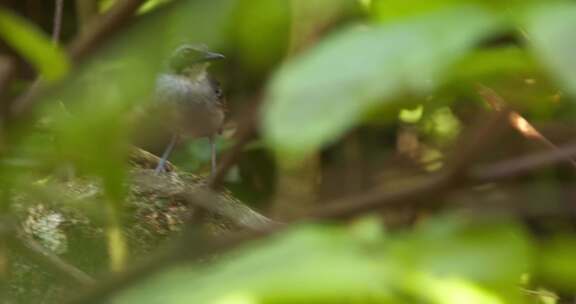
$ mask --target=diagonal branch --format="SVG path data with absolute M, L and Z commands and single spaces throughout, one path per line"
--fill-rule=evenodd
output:
M 553 150 L 557 150 L 558 146 L 551 141 L 533 126 L 529 121 L 516 111 L 510 111 L 508 119 L 511 126 L 521 134 L 528 139 L 538 141 L 547 147 Z M 479 93 L 492 108 L 497 111 L 502 111 L 506 106 L 506 101 L 492 89 L 486 86 L 480 84 L 477 85 Z M 576 170 L 576 159 L 572 158 L 566 158 L 567 163 L 568 161 Z
M 341 199 L 321 205 L 322 207 L 310 213 L 312 218 L 348 218 L 379 209 L 396 205 L 430 196 L 439 196 L 451 189 L 459 186 L 463 181 L 472 162 L 485 151 L 491 147 L 500 134 L 499 130 L 504 124 L 507 112 L 499 112 L 488 120 L 481 120 L 478 125 L 470 136 L 464 136 L 462 141 L 454 153 L 453 162 L 440 172 L 414 181 L 413 186 L 392 191 L 386 191 L 377 188 L 360 195 Z

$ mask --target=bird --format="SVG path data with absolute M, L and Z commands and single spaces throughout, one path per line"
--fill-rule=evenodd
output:
M 216 167 L 216 154 L 215 137 L 221 133 L 225 117 L 225 111 L 223 93 L 219 82 L 208 73 L 208 68 L 212 62 L 224 59 L 224 55 L 210 51 L 205 45 L 191 44 L 184 44 L 177 48 L 168 59 L 166 70 L 157 77 L 156 81 L 152 114 L 159 118 L 159 123 L 168 130 L 171 137 L 169 142 L 162 154 L 155 170 L 157 174 L 165 172 L 165 165 L 172 151 L 181 138 L 198 138 L 207 137 L 210 143 L 211 161 L 211 175 L 215 175 Z

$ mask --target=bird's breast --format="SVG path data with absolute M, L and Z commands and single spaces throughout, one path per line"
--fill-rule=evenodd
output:
M 220 101 L 220 97 L 217 90 L 212 85 L 207 78 L 192 80 L 184 76 L 165 74 L 158 78 L 156 90 L 156 95 L 158 111 L 164 116 L 164 123 L 174 129 L 178 130 L 183 136 L 198 137 L 208 136 L 219 132 L 224 120 L 224 113 Z

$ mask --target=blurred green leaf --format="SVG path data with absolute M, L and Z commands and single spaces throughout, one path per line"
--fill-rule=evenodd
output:
M 54 45 L 46 35 L 38 28 L 24 19 L 4 9 L 0 9 L 0 35 L 3 40 L 14 49 L 35 67 L 45 80 L 52 81 L 60 79 L 68 73 L 69 67 L 69 61 L 63 50 L 58 46 Z
M 457 136 L 461 129 L 461 123 L 449 107 L 441 107 L 436 109 L 426 117 L 423 122 L 423 133 L 429 136 L 439 143 L 444 144 L 452 142 Z
M 366 242 L 371 236 L 358 236 L 359 230 L 351 235 L 342 229 L 321 227 L 300 227 L 277 237 L 267 243 L 247 248 L 240 254 L 235 254 L 214 267 L 202 270 L 185 267 L 175 269 L 125 293 L 114 303 L 235 303 L 240 300 L 249 303 L 312 303 L 332 300 L 337 302 L 344 298 L 349 302 L 363 300 L 363 303 L 384 303 L 388 293 L 386 287 L 391 278 L 387 276 L 385 264 L 366 256 L 364 250 L 371 242 Z
M 399 120 L 406 123 L 413 124 L 419 122 L 423 115 L 424 108 L 422 104 L 418 104 L 415 108 L 411 109 L 407 108 L 402 109 L 399 114 Z
M 565 89 L 572 95 L 576 94 L 576 58 L 573 53 L 576 49 L 576 38 L 573 33 L 576 26 L 576 4 L 570 3 L 561 3 L 561 4 L 537 6 L 528 14 L 526 21 L 527 39 L 530 43 L 539 59 L 548 67 L 552 74 Z
M 555 239 L 544 242 L 541 247 L 538 267 L 537 278 L 542 279 L 553 287 L 568 291 L 573 291 L 576 287 L 576 263 L 574 259 L 574 252 L 576 252 L 576 238 L 566 235 L 564 236 L 556 237 Z
M 362 2 L 369 3 L 368 7 L 371 14 L 377 21 L 384 22 L 388 22 L 409 17 L 417 16 L 456 5 L 461 5 L 465 3 L 470 4 L 480 5 L 502 15 L 513 15 L 524 7 L 540 0 L 412 0 L 408 1 L 404 0 L 371 0 Z
M 312 226 L 298 227 L 256 245 L 252 245 L 225 257 L 214 265 L 202 267 L 179 267 L 157 276 L 119 296 L 115 303 L 344 303 L 403 303 L 407 302 L 419 303 L 417 299 L 438 303 L 513 303 L 518 298 L 520 277 L 529 269 L 532 248 L 523 231 L 511 222 L 468 223 L 454 218 L 442 218 L 433 220 L 413 232 L 393 235 L 383 235 L 377 221 L 368 218 L 349 229 L 334 227 Z
M 99 0 L 98 3 L 98 8 L 100 13 L 103 13 L 111 8 L 116 2 L 116 0 Z
M 290 0 L 271 1 L 267 0 L 243 0 L 238 2 L 238 6 L 235 15 L 235 26 L 233 29 L 236 47 L 244 68 L 243 73 L 258 72 L 269 69 L 282 58 L 286 51 L 289 41 L 290 15 Z
M 428 303 L 449 304 L 458 304 L 462 303 L 473 304 L 498 304 L 511 303 L 489 289 L 469 281 L 456 277 L 437 277 L 424 274 L 416 275 L 410 280 L 410 286 L 413 287 L 413 292 L 418 295 Z
M 471 53 L 455 66 L 452 78 L 455 81 L 463 81 L 476 82 L 497 76 L 514 74 L 515 75 L 536 71 L 537 67 L 536 63 L 530 54 L 525 49 L 514 46 L 507 46 L 503 47 L 494 47 L 475 51 Z
M 453 217 L 442 217 L 423 223 L 407 240 L 400 240 L 394 250 L 395 256 L 404 263 L 401 267 L 414 267 L 421 271 L 429 272 L 443 276 L 457 276 L 494 286 L 516 284 L 520 282 L 521 275 L 529 270 L 532 262 L 532 246 L 526 234 L 521 228 L 510 222 L 503 221 L 471 222 Z
M 371 11 L 376 20 L 386 22 L 422 14 L 426 14 L 434 10 L 445 8 L 462 2 L 462 0 L 413 0 L 409 1 L 401 0 L 372 0 L 370 5 Z
M 286 156 L 297 158 L 334 139 L 352 126 L 364 114 L 376 105 L 392 98 L 407 90 L 420 94 L 428 93 L 442 82 L 445 70 L 462 56 L 481 39 L 493 33 L 498 28 L 499 22 L 495 16 L 477 6 L 465 6 L 431 14 L 402 22 L 369 28 L 351 28 L 330 37 L 309 52 L 285 65 L 274 77 L 268 91 L 266 107 L 264 111 L 264 131 L 267 139 L 277 151 Z
M 142 14 L 145 13 L 152 11 L 172 1 L 170 0 L 148 0 L 143 4 L 142 4 L 138 11 L 138 13 Z
M 469 222 L 455 217 L 440 217 L 426 222 L 410 235 L 396 240 L 391 247 L 390 251 L 398 271 L 406 278 L 405 288 L 422 298 L 431 300 L 436 303 L 455 303 L 454 298 L 469 298 L 472 302 L 465 301 L 461 303 L 502 303 L 500 302 L 513 303 L 520 297 L 520 290 L 516 288 L 520 281 L 522 275 L 530 270 L 532 263 L 533 247 L 525 232 L 514 223 L 506 221 Z M 449 293 L 442 299 L 439 289 Z

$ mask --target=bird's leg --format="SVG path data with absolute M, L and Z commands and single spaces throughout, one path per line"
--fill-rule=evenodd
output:
M 166 162 L 172 151 L 178 139 L 178 135 L 172 135 L 171 139 L 167 147 L 163 153 L 161 158 L 155 170 L 156 175 L 157 174 L 166 172 L 165 171 L 165 166 Z
M 209 138 L 211 154 L 211 177 L 214 177 L 216 173 L 216 148 L 215 135 L 210 135 Z

